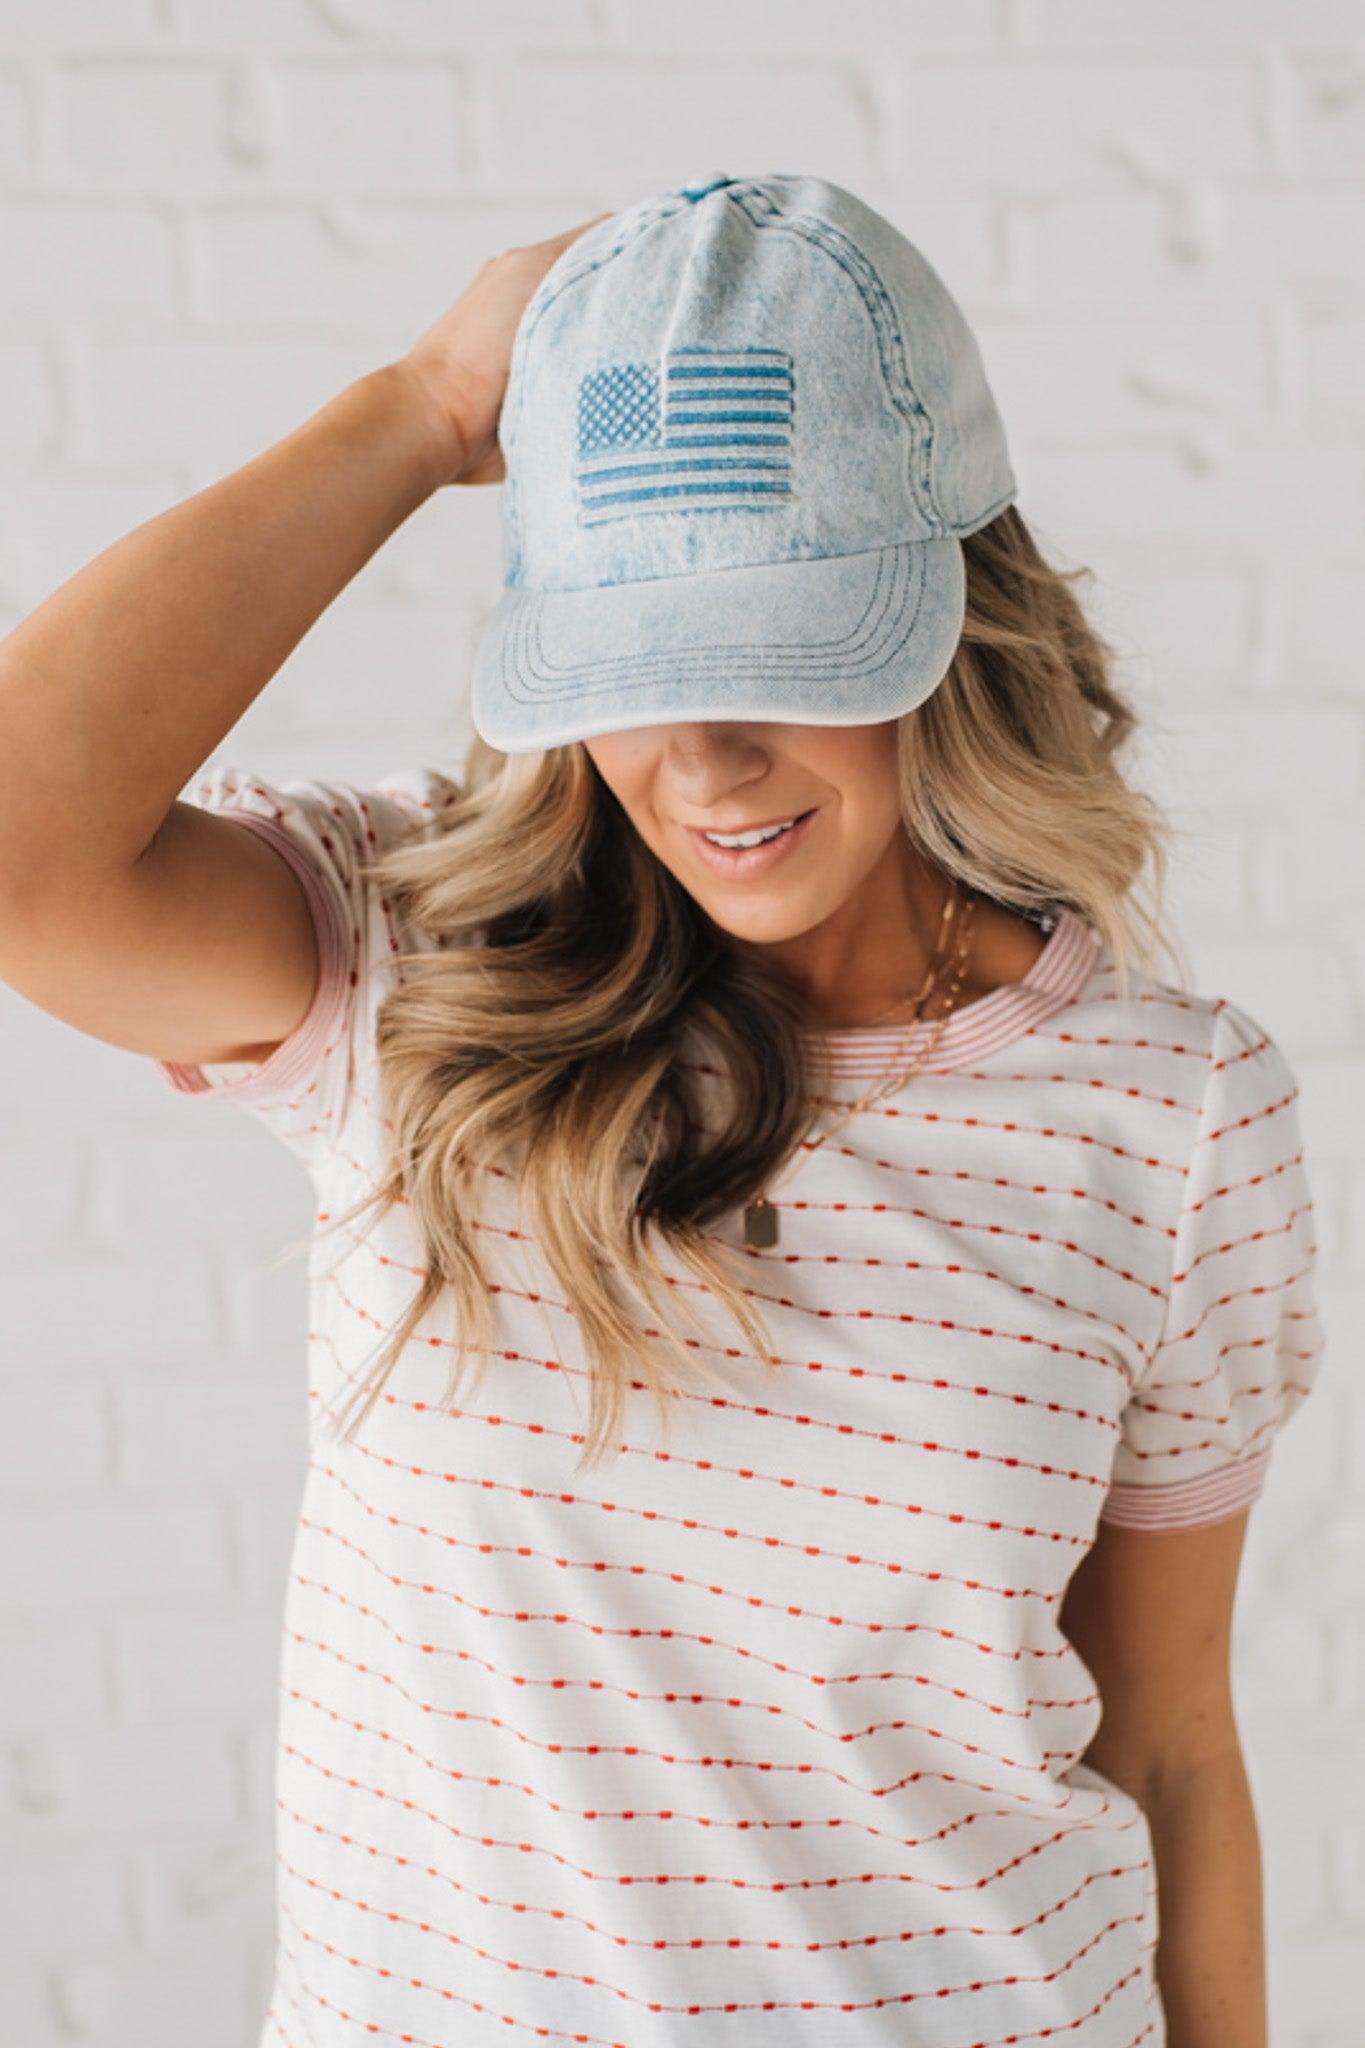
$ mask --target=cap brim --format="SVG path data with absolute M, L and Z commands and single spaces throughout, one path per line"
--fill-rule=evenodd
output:
M 751 565 L 565 591 L 504 591 L 476 649 L 471 701 L 473 727 L 488 743 L 504 752 L 524 752 L 627 729 L 698 718 L 841 725 L 883 722 L 914 708 L 943 680 L 960 637 L 965 603 L 965 567 L 959 539 L 951 536 L 847 554 Z

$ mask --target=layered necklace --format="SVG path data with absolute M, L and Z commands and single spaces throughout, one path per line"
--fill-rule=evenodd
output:
M 944 967 L 953 933 L 957 933 L 957 944 L 947 978 L 946 1004 L 932 1034 L 908 1064 L 880 1077 L 863 1097 L 852 1105 L 832 1126 L 813 1141 L 802 1140 L 801 1154 L 792 1170 L 774 1185 L 774 1191 L 785 1183 L 809 1155 L 861 1111 L 904 1085 L 934 1050 L 955 1007 L 968 962 L 976 905 L 974 897 L 965 899 L 951 880 L 943 905 L 934 951 L 922 983 L 914 998 L 898 998 L 869 1022 L 874 1024 L 910 999 L 913 1013 L 905 1028 L 911 1032 L 931 998 L 944 979 Z M 751 1248 L 769 1249 L 779 1241 L 779 1214 L 762 1190 L 745 1205 L 743 1220 L 744 1243 Z M 820 1103 L 818 1096 L 808 1100 Z

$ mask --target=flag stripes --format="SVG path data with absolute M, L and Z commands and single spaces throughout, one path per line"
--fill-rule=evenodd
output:
M 659 369 L 641 361 L 614 365 L 585 375 L 579 386 L 576 480 L 581 520 L 586 524 L 647 509 L 697 510 L 739 505 L 770 506 L 790 497 L 794 394 L 792 358 L 781 349 L 753 347 L 737 350 L 680 349 L 667 352 Z

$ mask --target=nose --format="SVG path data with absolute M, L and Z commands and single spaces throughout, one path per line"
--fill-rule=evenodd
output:
M 740 721 L 705 721 L 692 724 L 680 724 L 667 728 L 663 750 L 666 766 L 675 779 L 691 780 L 708 777 L 724 782 L 742 777 L 746 780 L 764 772 L 769 756 Z

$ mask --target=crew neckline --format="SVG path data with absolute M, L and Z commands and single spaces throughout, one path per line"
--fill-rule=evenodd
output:
M 885 1070 L 899 1049 L 908 1060 L 915 1050 L 939 1033 L 934 1050 L 918 1071 L 941 1072 L 982 1057 L 1012 1042 L 1076 996 L 1092 971 L 1102 942 L 1092 926 L 1068 905 L 1056 905 L 1046 942 L 1021 980 L 1003 984 L 952 1013 L 945 1024 L 933 1018 L 906 1024 L 811 1028 L 801 1030 L 802 1043 L 813 1062 L 842 1073 L 874 1075 Z

